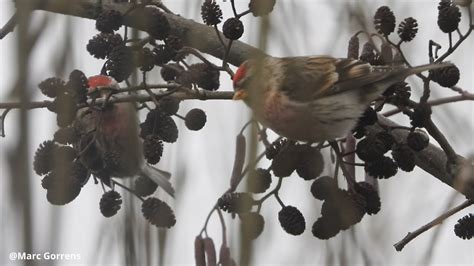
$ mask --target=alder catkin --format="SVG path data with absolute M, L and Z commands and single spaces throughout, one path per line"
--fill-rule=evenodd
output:
M 224 244 L 222 244 L 220 248 L 219 261 L 222 266 L 231 266 L 232 264 L 232 260 L 229 247 L 228 247 Z
M 207 262 L 207 266 L 216 266 L 217 264 L 217 259 L 216 255 L 215 246 L 212 239 L 208 237 L 203 240 L 204 244 L 204 249 L 206 254 Z
M 200 234 L 195 238 L 194 247 L 194 253 L 196 266 L 206 266 L 205 256 L 204 243 L 203 239 Z
M 246 150 L 246 139 L 244 135 L 240 134 L 238 134 L 236 140 L 236 149 L 234 161 L 233 169 L 231 177 L 230 184 L 231 189 L 235 189 L 240 182 L 242 178 L 242 172 L 245 160 Z

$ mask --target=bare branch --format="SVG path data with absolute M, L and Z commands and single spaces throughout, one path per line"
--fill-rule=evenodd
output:
M 5 137 L 5 120 L 6 116 L 11 109 L 12 108 L 6 108 L 2 113 L 1 117 L 0 118 L 0 135 L 1 137 Z
M 447 97 L 433 100 L 426 102 L 431 106 L 437 106 L 449 103 L 452 103 L 462 101 L 474 101 L 474 94 L 466 92 L 465 92 L 460 95 L 452 96 Z M 385 118 L 386 117 L 391 116 L 399 113 L 403 111 L 398 108 L 397 109 L 391 110 L 384 113 Z
M 229 91 L 203 91 L 193 92 L 176 92 L 168 96 L 181 100 L 231 100 L 233 96 L 233 92 Z M 30 109 L 45 108 L 51 105 L 54 102 L 46 100 L 46 101 L 29 102 L 25 104 L 18 102 L 6 102 L 0 103 L 0 109 L 18 109 L 23 108 Z M 152 101 L 151 96 L 147 95 L 128 95 L 124 96 L 118 96 L 113 98 L 109 100 L 109 103 L 132 102 L 136 102 L 141 103 L 145 102 Z M 102 99 L 97 99 L 95 103 L 98 105 L 102 104 L 104 100 Z M 156 97 L 160 97 L 161 95 L 167 93 L 155 93 Z M 85 105 L 81 105 L 77 107 L 85 107 Z
M 474 202 L 473 200 L 467 200 L 460 205 L 444 213 L 430 222 L 416 230 L 412 232 L 409 232 L 402 240 L 395 244 L 394 245 L 394 246 L 397 251 L 401 251 L 404 247 L 407 244 L 415 238 L 433 227 L 441 223 L 446 219 L 452 215 L 458 212 L 467 207 L 471 206 Z

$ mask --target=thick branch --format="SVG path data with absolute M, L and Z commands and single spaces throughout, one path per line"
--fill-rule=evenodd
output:
M 181 38 L 186 46 L 193 47 L 203 52 L 222 59 L 225 53 L 225 47 L 223 47 L 216 35 L 214 28 L 180 16 L 168 13 L 164 13 L 168 20 L 172 29 L 171 33 Z M 97 4 L 100 1 L 94 0 L 42 0 L 40 5 L 35 9 L 79 17 L 94 19 L 97 17 L 101 9 Z M 227 57 L 227 61 L 231 64 L 237 66 L 250 57 L 264 55 L 262 51 L 244 43 L 235 40 L 232 45 L 232 50 Z M 143 12 L 139 8 L 126 15 L 124 19 L 124 25 L 136 28 L 140 30 L 145 30 L 145 25 L 143 22 Z M 132 3 L 113 3 L 103 0 L 102 10 L 117 10 L 124 13 L 132 7 Z M 225 37 L 220 33 L 223 39 Z
M 474 176 L 472 173 L 459 179 L 459 174 L 454 176 L 448 172 L 446 167 L 447 163 L 446 153 L 438 147 L 432 144 L 429 145 L 429 146 L 416 154 L 416 165 L 436 178 L 446 184 L 455 189 L 470 199 L 474 199 Z M 393 130 L 392 134 L 399 143 L 405 140 L 410 131 L 404 130 Z M 385 126 L 394 127 L 401 126 L 379 114 L 379 123 Z M 461 156 L 458 156 L 458 166 L 470 164 L 470 162 Z M 366 128 L 372 133 L 378 132 L 382 130 L 380 127 L 376 126 Z

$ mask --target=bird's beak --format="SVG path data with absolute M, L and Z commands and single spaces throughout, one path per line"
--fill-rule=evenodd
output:
M 247 92 L 242 89 L 241 89 L 239 90 L 238 90 L 234 93 L 233 100 L 244 100 L 246 99 L 248 95 Z

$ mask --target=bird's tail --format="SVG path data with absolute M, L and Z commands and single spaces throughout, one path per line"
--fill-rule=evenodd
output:
M 392 81 L 397 81 L 404 80 L 407 76 L 418 74 L 425 71 L 433 70 L 443 68 L 445 68 L 453 65 L 454 64 L 448 62 L 446 63 L 436 63 L 426 64 L 418 66 L 408 68 L 402 67 L 393 69 L 388 68 L 384 66 L 380 67 L 380 72 L 384 72 L 383 69 L 387 69 L 389 71 L 386 76 L 381 75 L 380 80 L 386 79 Z M 376 66 L 374 67 L 377 72 L 377 68 Z
M 174 197 L 174 189 L 172 185 L 169 180 L 171 176 L 171 174 L 170 173 L 156 168 L 152 166 L 145 163 L 145 164 L 141 171 L 139 175 L 142 176 L 146 177 L 150 179 L 163 189 L 166 192 L 171 196 Z
M 372 91 L 365 90 L 363 95 L 368 103 L 369 102 L 375 99 L 387 89 L 398 82 L 405 80 L 409 76 L 417 74 L 426 71 L 443 68 L 447 67 L 452 66 L 452 63 L 435 63 L 431 64 L 427 64 L 408 68 L 400 66 L 392 67 L 394 66 L 372 66 L 373 70 L 373 75 L 369 75 L 365 77 L 361 77 L 353 80 L 354 86 L 359 87 L 363 87 L 370 84 L 375 85 L 366 87 Z

